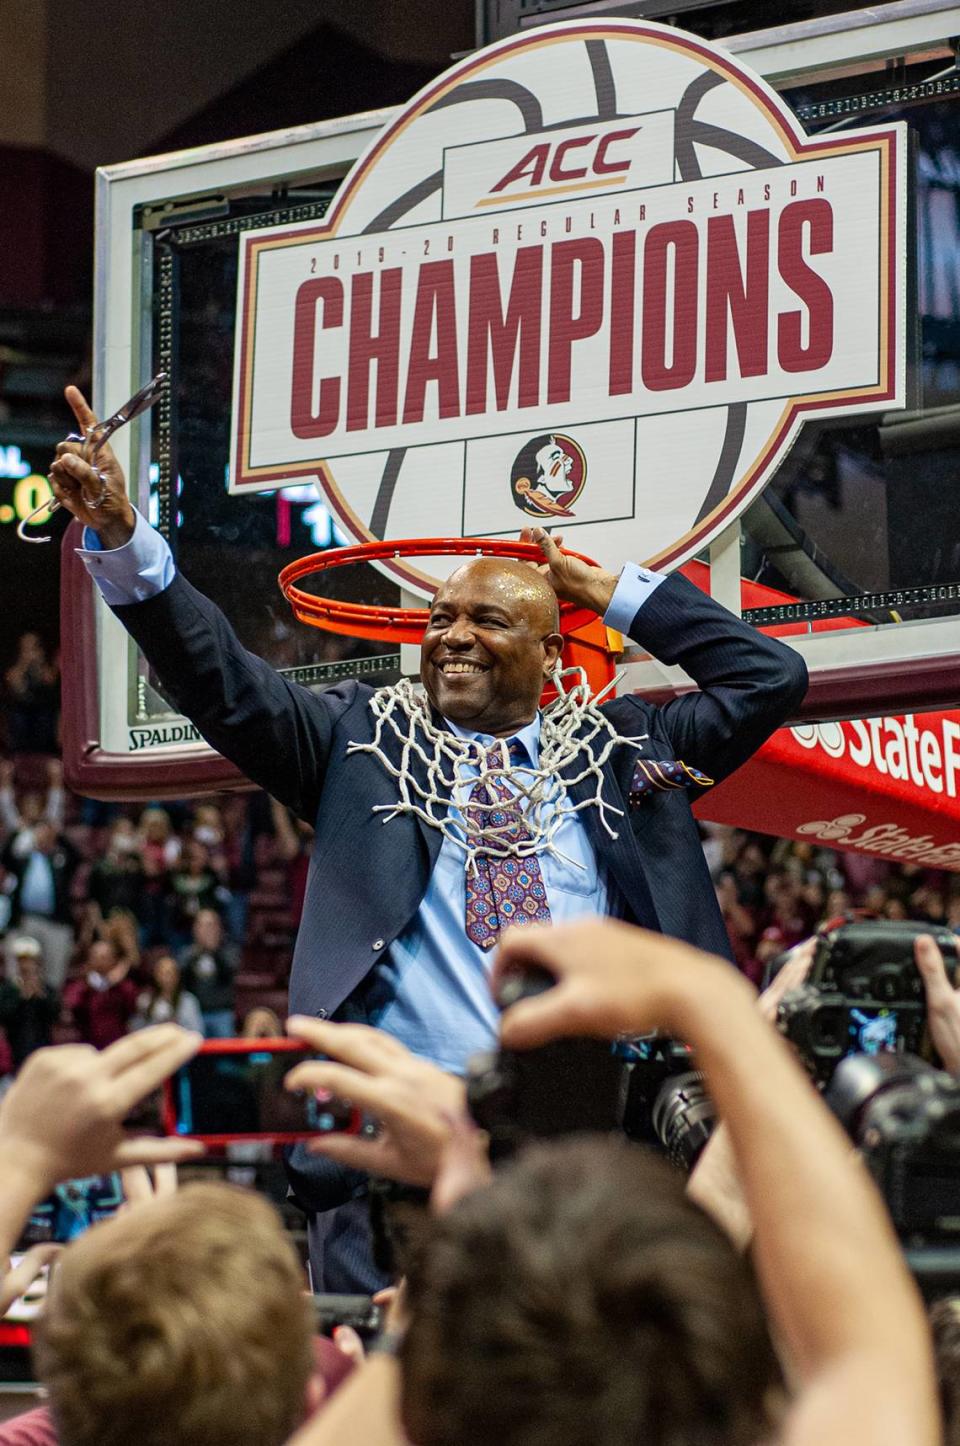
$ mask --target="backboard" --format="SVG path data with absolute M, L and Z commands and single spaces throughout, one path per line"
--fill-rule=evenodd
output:
M 913 7 L 909 28 L 808 25 L 730 39 L 729 50 L 759 70 L 824 149 L 907 124 L 897 196 L 900 224 L 911 229 L 900 331 L 898 411 L 878 378 L 853 378 L 864 399 L 855 416 L 832 418 L 825 407 L 794 427 L 777 467 L 751 494 L 742 476 L 754 429 L 783 399 L 726 400 L 708 420 L 691 408 L 689 428 L 716 429 L 711 475 L 697 510 L 651 542 L 651 522 L 684 506 L 682 456 L 652 479 L 638 461 L 620 489 L 603 435 L 590 433 L 560 401 L 505 440 L 474 435 L 478 472 L 445 467 L 441 437 L 426 471 L 451 483 L 420 486 L 416 443 L 391 433 L 372 464 L 345 449 L 332 473 L 289 458 L 272 472 L 238 465 L 238 376 L 244 367 L 242 291 L 259 238 L 313 236 L 345 198 L 337 190 L 355 160 L 395 119 L 385 111 L 103 170 L 98 175 L 95 402 L 109 409 L 161 368 L 174 378 L 168 401 L 116 439 L 142 509 L 167 537 L 185 574 L 224 608 L 246 645 L 306 685 L 322 687 L 346 675 L 387 683 L 415 665 L 396 648 L 332 637 L 294 624 L 275 584 L 280 568 L 295 557 L 362 536 L 516 534 L 531 493 L 545 501 L 540 517 L 610 567 L 632 556 L 670 566 L 709 562 L 696 578 L 757 626 L 781 632 L 804 655 L 813 679 L 802 717 L 828 719 L 955 705 L 959 701 L 960 523 L 953 482 L 960 439 L 960 94 L 943 7 Z M 79 791 L 102 797 L 182 796 L 240 782 L 164 700 L 145 662 L 94 593 L 67 534 L 63 556 L 64 740 L 68 778 Z M 647 175 L 648 186 L 708 196 L 771 161 L 770 145 L 754 131 L 735 153 L 711 134 L 707 110 L 671 160 L 669 176 Z M 419 571 L 365 568 L 324 575 L 352 599 L 385 603 L 427 594 L 444 565 L 427 559 Z M 609 142 L 634 112 L 620 82 L 619 105 L 603 113 L 604 53 L 584 45 L 598 111 L 567 143 L 610 164 L 616 153 Z M 356 223 L 355 232 L 378 226 L 422 245 L 430 176 L 398 184 L 407 206 Z M 682 676 L 629 649 L 622 685 L 660 699 L 690 684 Z M 458 151 L 470 147 L 469 124 L 447 107 L 437 117 Z M 532 151 L 551 127 L 550 100 L 541 95 L 538 116 L 523 120 Z M 742 508 L 729 526 L 696 529 L 740 489 Z M 317 310 L 307 340 L 317 362 L 335 348 Z M 490 507 L 476 484 L 487 466 L 503 474 L 503 496 Z M 322 425 L 322 406 L 314 378 L 302 428 Z M 906 57 L 903 83 L 887 87 L 889 55 Z M 586 305 L 582 291 L 566 319 L 575 332 Z M 644 102 L 645 124 L 654 127 L 657 108 Z M 682 109 L 666 96 L 660 110 Z M 688 540 L 671 550 L 667 535 Z

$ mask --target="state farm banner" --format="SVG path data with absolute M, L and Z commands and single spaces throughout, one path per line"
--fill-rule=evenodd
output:
M 356 538 L 446 535 L 511 536 L 533 520 L 562 527 L 567 542 L 613 568 L 628 555 L 671 569 L 699 550 L 763 489 L 805 418 L 893 408 L 904 404 L 905 130 L 895 125 L 809 140 L 775 91 L 728 54 L 671 27 L 625 20 L 546 26 L 471 55 L 418 94 L 375 141 L 345 180 L 323 224 L 257 230 L 241 237 L 230 484 L 234 493 L 316 479 L 344 529 Z M 385 565 L 416 590 L 429 590 L 432 579 L 399 560 Z
M 777 731 L 749 762 L 697 803 L 695 811 L 701 818 L 906 863 L 960 873 L 960 714 L 952 712 L 810 724 Z

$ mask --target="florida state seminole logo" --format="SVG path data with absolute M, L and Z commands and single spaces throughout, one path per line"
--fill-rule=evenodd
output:
M 574 439 L 561 433 L 536 436 L 522 448 L 515 459 L 511 473 L 511 489 L 516 506 L 529 516 L 540 519 L 566 519 L 574 517 L 573 505 L 580 495 L 586 482 L 587 466 L 584 451 Z
M 465 58 L 405 105 L 354 166 L 322 222 L 252 231 L 241 236 L 230 477 L 234 493 L 297 483 L 318 487 L 342 530 L 359 540 L 426 535 L 514 536 L 522 518 L 559 519 L 568 543 L 614 569 L 628 556 L 669 569 L 697 553 L 763 489 L 806 420 L 903 406 L 905 207 L 904 129 L 892 125 L 808 138 L 781 97 L 731 55 L 670 27 L 634 20 L 582 20 L 529 30 Z M 414 592 L 430 592 L 437 578 L 398 558 L 382 565 Z

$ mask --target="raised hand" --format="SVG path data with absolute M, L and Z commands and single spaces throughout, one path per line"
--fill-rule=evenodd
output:
M 16 1300 L 24 1296 L 41 1274 L 59 1255 L 63 1247 L 59 1244 L 48 1242 L 35 1245 L 25 1252 L 19 1263 L 0 1276 L 0 1316 L 5 1315 Z
M 620 1034 L 641 1034 L 656 1029 L 685 1038 L 684 1008 L 688 999 L 741 994 L 749 1001 L 753 995 L 752 986 L 728 964 L 679 941 L 611 920 L 585 919 L 571 924 L 508 929 L 502 937 L 494 962 L 491 983 L 494 993 L 505 977 L 537 966 L 556 976 L 557 986 L 507 1008 L 501 1019 L 501 1041 L 509 1048 L 531 1048 L 561 1037 L 584 1036 L 613 1039 Z
M 618 580 L 617 576 L 598 566 L 593 566 L 561 552 L 562 535 L 548 533 L 540 527 L 528 527 L 521 530 L 520 541 L 540 546 L 545 561 L 536 568 L 551 584 L 560 600 L 589 608 L 602 616 L 608 607 Z
M 197 1052 L 203 1039 L 169 1023 L 146 1029 L 124 1037 L 101 1052 L 85 1045 L 63 1045 L 38 1050 L 29 1057 L 0 1105 L 0 1149 L 32 1180 L 38 1200 L 60 1180 L 107 1173 L 124 1166 L 186 1160 L 204 1152 L 196 1141 L 127 1136 L 122 1123 L 133 1107 Z
M 931 1038 L 945 1069 L 955 1075 L 960 1075 L 960 990 L 950 983 L 941 951 L 931 935 L 919 935 L 914 944 L 915 959 L 925 988 L 928 1024 Z
M 51 486 L 58 501 L 82 523 L 98 533 L 107 548 L 123 546 L 133 534 L 136 517 L 127 495 L 124 474 L 109 444 L 99 448 L 92 466 L 90 447 L 86 442 L 63 441 L 57 446 L 56 457 L 49 475 Z M 69 385 L 65 390 L 65 397 L 76 419 L 78 432 L 85 436 L 98 420 L 79 389 Z
M 819 938 L 814 935 L 793 947 L 787 960 L 774 979 L 758 998 L 758 1010 L 772 1024 L 776 1023 L 779 1005 L 786 994 L 801 987 L 806 981 L 812 965 Z
M 337 1024 L 295 1016 L 287 1021 L 288 1034 L 304 1040 L 331 1059 L 300 1064 L 286 1076 L 285 1087 L 292 1090 L 325 1090 L 361 1109 L 378 1123 L 376 1138 L 335 1134 L 319 1135 L 308 1142 L 307 1149 L 347 1166 L 416 1186 L 432 1185 L 451 1132 L 450 1119 L 462 1113 L 466 1102 L 463 1082 L 411 1054 L 401 1043 L 380 1031 L 363 1025 Z

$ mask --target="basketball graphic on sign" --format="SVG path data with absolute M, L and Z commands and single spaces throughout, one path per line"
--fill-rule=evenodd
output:
M 323 222 L 250 231 L 241 237 L 230 484 L 234 493 L 300 482 L 317 486 L 343 531 L 357 540 L 430 535 L 514 536 L 527 517 L 563 521 L 565 542 L 615 569 L 629 556 L 669 570 L 700 551 L 761 492 L 806 419 L 891 409 L 904 403 L 905 131 L 898 124 L 809 138 L 775 92 L 733 56 L 689 34 L 648 21 L 583 21 L 536 28 L 468 56 L 412 98 L 354 165 Z M 396 558 L 380 565 L 416 593 L 430 594 L 439 576 Z
M 579 497 L 586 482 L 587 466 L 584 451 L 573 438 L 561 433 L 539 435 L 526 443 L 514 461 L 511 473 L 511 489 L 516 506 L 528 516 L 542 520 L 574 518 L 573 504 Z

